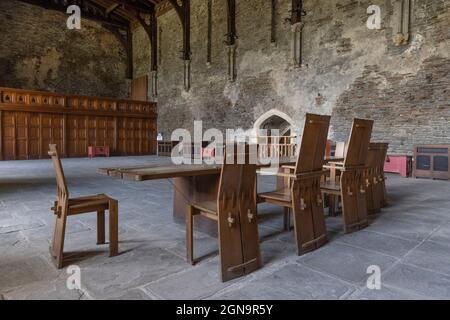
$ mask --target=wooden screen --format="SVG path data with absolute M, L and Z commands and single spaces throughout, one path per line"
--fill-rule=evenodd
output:
M 57 144 L 63 157 L 86 157 L 88 146 L 109 146 L 113 155 L 139 155 L 156 154 L 156 104 L 147 102 L 120 100 L 105 98 L 78 96 L 70 96 L 52 93 L 4 88 L 0 88 L 0 160 L 16 160 L 47 158 L 48 147 L 50 143 Z

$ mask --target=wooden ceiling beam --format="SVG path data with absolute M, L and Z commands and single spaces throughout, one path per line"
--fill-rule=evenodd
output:
M 109 14 L 111 13 L 121 5 L 117 3 L 114 3 L 107 8 L 106 9 L 106 13 Z
M 84 0 L 53 1 L 37 0 L 19 0 L 19 1 L 33 5 L 42 7 L 49 10 L 58 11 L 66 13 L 67 7 L 70 5 L 78 5 L 82 11 L 82 18 L 84 18 L 105 24 L 120 28 L 126 30 L 128 27 L 129 23 L 126 19 L 114 14 L 107 15 L 104 8 L 100 7 L 96 4 L 90 1 Z

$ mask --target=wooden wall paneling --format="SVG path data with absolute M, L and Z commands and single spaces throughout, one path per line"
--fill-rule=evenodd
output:
M 61 94 L 6 88 L 0 88 L 0 160 L 47 158 L 48 145 L 54 143 L 58 145 L 63 156 L 76 157 L 86 157 L 88 145 L 105 145 L 110 147 L 112 154 L 121 155 L 155 154 L 156 150 L 156 104 L 151 102 L 144 102 L 119 100 L 95 97 L 75 96 L 66 96 Z
M 62 138 L 63 142 L 61 150 L 61 154 L 63 157 L 67 157 L 68 156 L 67 143 L 67 132 L 68 134 L 67 119 L 68 117 L 65 113 L 63 116 L 63 131 L 62 129 L 63 136 Z
M 110 152 L 114 154 L 116 152 L 115 147 L 115 125 L 114 118 L 110 117 L 108 117 L 104 119 L 106 124 L 105 131 L 105 145 L 109 146 L 110 148 Z
M 95 117 L 87 117 L 87 125 L 88 139 L 87 146 L 94 146 L 99 145 L 97 142 L 97 136 L 96 138 L 97 130 L 97 126 L 96 128 L 97 122 Z
M 143 139 L 144 135 L 142 131 L 142 120 L 140 119 L 134 119 L 134 154 L 142 154 L 143 144 Z
M 43 114 L 41 118 L 41 137 L 42 135 L 40 148 L 41 150 L 41 154 L 44 154 L 45 150 L 48 149 L 49 144 L 52 142 L 51 131 L 51 125 L 52 127 L 51 118 L 51 114 Z
M 127 118 L 126 121 L 126 133 L 125 131 L 126 137 L 126 154 L 129 155 L 134 155 L 134 119 Z
M 39 114 L 33 113 L 29 113 L 28 132 L 28 159 L 38 159 L 43 157 L 41 151 L 40 144 L 41 146 L 40 133 L 40 124 L 41 118 Z
M 68 157 L 72 157 L 76 156 L 77 144 L 77 129 L 76 118 L 73 116 L 68 116 L 67 119 L 67 134 L 66 132 L 67 140 L 67 153 Z
M 125 154 L 125 123 L 124 125 L 125 118 L 117 118 L 117 122 L 116 120 L 117 126 L 117 132 L 116 137 L 117 135 L 117 150 L 118 154 L 126 155 Z
M 51 135 L 51 143 L 59 146 L 63 146 L 64 144 L 63 138 L 64 134 L 63 132 L 64 126 L 64 116 L 60 114 L 56 114 L 52 115 L 52 120 L 51 126 L 52 124 Z M 47 144 L 47 148 L 48 150 L 48 146 Z

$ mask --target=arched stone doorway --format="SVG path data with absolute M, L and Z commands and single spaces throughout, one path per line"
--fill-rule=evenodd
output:
M 272 109 L 261 116 L 255 121 L 254 130 L 259 148 L 260 157 L 271 157 L 275 156 L 284 157 L 291 157 L 295 155 L 296 141 L 297 138 L 292 118 L 286 114 L 276 109 Z

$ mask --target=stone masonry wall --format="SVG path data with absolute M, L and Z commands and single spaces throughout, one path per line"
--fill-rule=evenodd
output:
M 55 91 L 64 93 L 105 96 L 123 98 L 128 96 L 128 85 L 126 79 L 126 58 L 125 51 L 113 34 L 96 23 L 89 20 L 82 19 L 82 30 L 68 30 L 66 26 L 67 15 L 61 12 L 52 11 L 13 0 L 1 0 L 0 5 L 0 86 L 30 89 Z
M 276 0 L 276 45 L 270 43 L 270 1 L 256 0 L 237 0 L 237 79 L 234 84 L 227 81 L 225 33 L 226 34 L 226 1 L 212 0 L 212 63 L 207 65 L 207 0 L 191 0 L 192 89 L 188 92 L 183 91 L 183 61 L 179 58 L 182 47 L 181 25 L 173 9 L 159 18 L 160 51 L 159 80 L 159 129 L 168 139 L 172 130 L 179 127 L 191 128 L 194 120 L 203 120 L 204 127 L 251 129 L 257 117 L 272 109 L 280 110 L 291 116 L 300 131 L 305 112 L 333 115 L 330 137 L 339 140 L 346 140 L 353 116 L 375 119 L 374 140 L 391 142 L 391 153 L 410 153 L 414 143 L 450 143 L 449 69 L 450 0 L 412 0 L 411 40 L 408 45 L 398 48 L 393 45 L 393 0 L 305 0 L 304 5 L 306 12 L 304 32 L 304 68 L 294 68 L 290 62 L 290 25 L 284 21 L 289 15 L 291 0 Z M 135 65 L 135 73 L 145 73 L 148 68 L 148 40 L 143 32 L 136 31 L 133 50 L 140 52 L 141 46 L 145 51 Z M 367 9 L 372 4 L 380 5 L 382 14 L 382 30 L 370 30 L 366 27 Z

